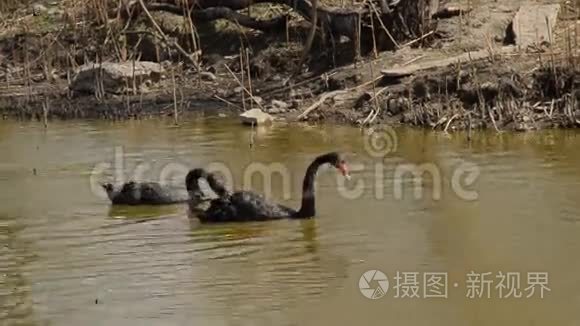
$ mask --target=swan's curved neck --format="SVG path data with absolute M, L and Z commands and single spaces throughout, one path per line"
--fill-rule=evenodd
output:
M 297 212 L 296 217 L 300 218 L 313 217 L 315 214 L 315 191 L 314 182 L 316 174 L 319 168 L 322 164 L 326 163 L 325 157 L 319 157 L 312 162 L 308 167 L 305 175 L 303 181 L 303 190 L 301 207 L 299 211 Z
M 224 185 L 214 174 L 210 173 L 203 169 L 197 169 L 186 176 L 186 188 L 190 194 L 198 192 L 202 192 L 199 186 L 199 179 L 201 178 L 205 179 L 212 190 L 220 197 L 227 196 L 228 192 Z
M 228 191 L 225 187 L 225 186 L 214 174 L 208 173 L 206 179 L 210 187 L 219 197 L 223 197 L 228 195 Z

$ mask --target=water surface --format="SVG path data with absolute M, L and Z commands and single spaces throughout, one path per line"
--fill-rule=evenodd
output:
M 0 320 L 7 325 L 350 325 L 360 322 L 369 325 L 577 325 L 580 300 L 580 264 L 575 258 L 580 248 L 580 161 L 578 133 L 565 131 L 549 131 L 530 134 L 478 133 L 470 143 L 463 134 L 448 135 L 420 130 L 396 129 L 396 149 L 384 158 L 374 157 L 366 150 L 364 133 L 350 127 L 277 126 L 253 130 L 228 119 L 210 118 L 172 123 L 172 119 L 119 122 L 52 122 L 45 131 L 42 124 L 0 121 Z M 187 168 L 211 165 L 229 168 L 236 190 L 244 185 L 244 172 L 260 163 L 267 167 L 276 162 L 289 173 L 289 186 L 281 177 L 272 177 L 270 193 L 260 177 L 253 178 L 252 188 L 267 191 L 272 199 L 297 208 L 304 169 L 315 156 L 333 150 L 347 152 L 353 178 L 346 183 L 331 168 L 321 169 L 317 177 L 317 217 L 312 220 L 213 225 L 202 225 L 189 218 L 184 206 L 114 208 L 90 184 L 96 180 L 114 180 L 120 173 L 155 181 L 167 178 L 179 185 Z M 495 277 L 499 271 L 521 273 L 520 291 L 525 290 L 528 272 L 548 272 L 550 289 L 541 300 L 538 291 L 532 298 L 500 298 Z M 359 290 L 360 275 L 371 268 L 383 271 L 391 283 L 385 296 L 375 300 L 366 299 Z M 421 184 L 424 196 L 415 198 L 412 178 L 397 175 L 404 163 L 435 168 L 441 177 L 437 182 L 426 178 Z M 477 192 L 477 200 L 466 200 L 450 185 L 463 161 L 478 168 L 480 176 L 464 190 Z M 448 298 L 424 298 L 423 274 L 433 272 L 448 273 Z M 467 273 L 492 272 L 490 298 L 468 298 Z M 418 272 L 419 298 L 396 298 L 396 272 Z M 358 183 L 363 187 L 358 197 L 345 194 Z M 440 185 L 440 198 L 432 198 Z

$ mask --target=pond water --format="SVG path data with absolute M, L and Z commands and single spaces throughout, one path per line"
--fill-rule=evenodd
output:
M 279 125 L 256 129 L 240 126 L 236 120 L 209 117 L 181 121 L 178 127 L 169 119 L 117 122 L 89 121 L 51 122 L 47 129 L 37 122 L 0 121 L 0 319 L 4 325 L 351 325 L 359 322 L 368 325 L 576 325 L 580 317 L 580 263 L 575 258 L 580 249 L 580 139 L 577 132 L 555 131 L 521 134 L 476 132 L 470 142 L 463 133 L 451 134 L 402 128 L 384 131 L 382 143 L 353 127 Z M 111 207 L 97 183 L 133 177 L 154 181 L 167 180 L 180 186 L 187 169 L 207 165 L 231 174 L 229 188 L 252 188 L 277 201 L 296 208 L 300 203 L 302 177 L 307 166 L 317 155 L 336 150 L 344 152 L 352 171 L 352 180 L 344 180 L 332 167 L 319 170 L 316 183 L 317 215 L 314 219 L 208 225 L 189 218 L 185 204 L 157 207 Z M 386 274 L 388 285 L 372 272 L 366 283 L 377 299 L 368 299 L 359 288 L 362 274 L 374 269 Z M 251 171 L 274 172 L 271 179 L 251 176 Z M 427 171 L 416 185 L 411 171 Z M 541 284 L 547 287 L 540 298 Z

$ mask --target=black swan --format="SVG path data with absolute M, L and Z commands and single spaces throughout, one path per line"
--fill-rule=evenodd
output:
M 213 181 L 208 180 L 209 186 L 218 188 L 217 192 L 219 197 L 211 200 L 207 209 L 203 210 L 196 208 L 196 212 L 198 217 L 201 222 L 231 222 L 254 221 L 288 218 L 310 218 L 315 216 L 315 205 L 314 180 L 317 172 L 320 166 L 327 163 L 337 168 L 347 179 L 350 178 L 347 166 L 340 153 L 332 152 L 317 157 L 308 167 L 303 180 L 303 186 L 302 203 L 300 209 L 296 210 L 282 205 L 268 202 L 262 195 L 249 191 L 240 191 L 228 193 L 222 185 Z M 190 194 L 194 203 L 199 196 L 195 197 L 196 189 Z M 198 174 L 191 177 L 204 177 Z M 191 182 L 193 186 L 197 182 Z
M 189 200 L 189 194 L 185 191 L 168 187 L 155 182 L 140 182 L 130 181 L 118 187 L 108 183 L 102 185 L 113 205 L 161 205 L 178 203 L 182 203 Z
M 118 187 L 110 183 L 106 183 L 102 185 L 113 205 L 161 205 L 187 202 L 191 203 L 192 199 L 200 203 L 207 202 L 212 198 L 204 193 L 199 187 L 197 179 L 202 178 L 206 179 L 213 191 L 221 197 L 227 194 L 223 182 L 214 175 L 208 173 L 202 169 L 193 169 L 186 176 L 185 181 L 187 192 L 180 189 L 173 188 L 154 182 L 140 182 L 130 181 Z

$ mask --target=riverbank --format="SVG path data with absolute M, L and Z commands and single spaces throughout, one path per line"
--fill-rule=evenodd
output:
M 551 42 L 543 41 L 524 47 L 510 44 L 510 25 L 522 4 L 502 4 L 472 1 L 472 7 L 461 9 L 461 14 L 439 20 L 435 29 L 419 38 L 401 44 L 393 51 L 374 52 L 372 48 L 352 64 L 353 48 L 348 42 L 336 44 L 336 50 L 331 55 L 323 49 L 324 44 L 314 45 L 305 69 L 293 76 L 300 62 L 304 29 L 296 28 L 293 35 L 262 33 L 247 34 L 241 45 L 227 47 L 223 44 L 233 44 L 240 35 L 225 32 L 216 43 L 203 48 L 202 66 L 193 67 L 167 60 L 162 62 L 165 72 L 159 81 L 118 94 L 85 94 L 71 91 L 72 70 L 44 64 L 44 71 L 30 72 L 30 64 L 5 64 L 0 72 L 0 116 L 43 120 L 77 118 L 121 119 L 171 115 L 178 121 L 181 115 L 207 110 L 228 114 L 238 114 L 250 108 L 258 108 L 278 118 L 293 121 L 341 123 L 363 126 L 381 123 L 410 125 L 445 131 L 486 129 L 523 131 L 550 128 L 574 128 L 580 126 L 577 84 L 577 19 L 570 20 L 563 9 L 551 34 Z M 1 52 L 6 57 L 17 48 L 32 51 L 30 57 L 39 61 L 48 50 L 38 51 L 42 44 L 46 48 L 46 36 L 22 35 L 0 39 Z M 441 3 L 441 8 L 454 8 L 453 4 Z M 83 39 L 79 42 L 91 43 L 91 39 Z

